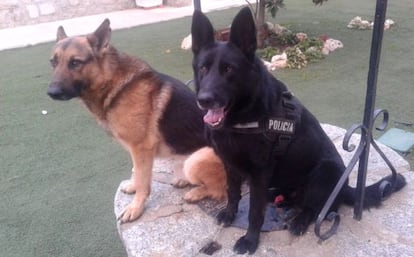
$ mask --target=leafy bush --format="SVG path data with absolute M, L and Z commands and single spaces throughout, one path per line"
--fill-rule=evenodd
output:
M 274 46 L 281 47 L 293 46 L 299 43 L 299 41 L 296 36 L 296 34 L 289 30 L 285 30 L 278 34 L 277 34 L 271 31 L 267 32 L 269 33 L 268 41 L 265 43 L 268 45 Z
M 308 62 L 306 56 L 300 49 L 298 46 L 293 46 L 295 47 L 289 47 L 285 49 L 285 51 L 287 55 L 288 60 L 287 65 L 288 68 L 296 69 L 300 69 L 306 67 Z
M 304 54 L 308 62 L 309 63 L 313 63 L 318 61 L 324 59 L 324 54 L 323 56 L 322 51 L 324 44 L 323 40 L 319 38 L 311 37 L 313 38 L 307 38 L 300 42 L 297 46 Z
M 287 55 L 288 59 L 287 66 L 288 68 L 299 69 L 306 67 L 308 63 L 314 63 L 320 60 L 324 59 L 324 55 L 322 54 L 322 50 L 324 45 L 324 41 L 320 38 L 316 37 L 309 37 L 304 39 L 300 41 L 294 32 L 286 29 L 278 34 L 270 30 L 268 32 L 268 37 L 266 41 L 266 47 L 257 51 L 258 55 L 263 59 L 267 61 L 271 61 L 272 57 L 275 55 L 283 53 L 285 51 Z
M 257 51 L 257 54 L 263 59 L 267 61 L 270 61 L 273 56 L 281 53 L 279 49 L 277 47 L 269 46 L 262 49 L 258 49 Z

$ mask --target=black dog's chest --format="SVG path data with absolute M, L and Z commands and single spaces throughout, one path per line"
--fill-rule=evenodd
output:
M 300 134 L 301 115 L 295 98 L 287 91 L 282 94 L 282 98 L 274 102 L 274 110 L 267 115 L 260 115 L 253 122 L 228 124 L 223 128 L 219 130 L 211 130 L 211 136 L 215 149 L 227 165 L 243 173 L 260 172 L 263 170 L 274 172 L 276 163 L 285 162 L 289 162 L 286 157 L 288 150 L 298 133 Z
M 212 138 L 213 146 L 218 154 L 225 163 L 226 165 L 243 173 L 248 173 L 255 172 L 271 165 L 272 159 L 270 153 L 272 146 L 266 138 L 262 135 L 248 135 L 232 133 L 213 133 Z

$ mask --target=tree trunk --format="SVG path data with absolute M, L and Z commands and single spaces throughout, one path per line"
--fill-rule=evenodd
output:
M 256 20 L 257 34 L 257 44 L 258 48 L 263 48 L 264 46 L 264 41 L 266 32 L 265 29 L 265 0 L 259 0 L 259 4 L 258 7 Z

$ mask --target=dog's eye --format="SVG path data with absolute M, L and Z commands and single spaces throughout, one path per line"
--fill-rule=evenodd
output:
M 225 72 L 227 73 L 231 73 L 233 71 L 233 67 L 229 65 L 225 67 Z
M 56 68 L 58 64 L 58 63 L 56 58 L 52 58 L 51 60 L 50 58 L 50 64 L 52 68 Z
M 201 75 L 205 75 L 208 71 L 208 70 L 206 66 L 202 66 L 199 71 Z
M 68 65 L 70 69 L 74 69 L 77 68 L 82 65 L 83 62 L 79 60 L 75 59 L 71 59 L 73 60 L 70 60 Z

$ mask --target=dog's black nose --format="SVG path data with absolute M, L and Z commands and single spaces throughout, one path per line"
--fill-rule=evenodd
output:
M 47 94 L 51 97 L 55 99 L 56 98 L 60 98 L 60 97 L 63 93 L 63 91 L 60 87 L 55 84 L 51 84 L 48 89 Z
M 197 96 L 197 100 L 201 108 L 202 107 L 204 109 L 209 109 L 214 107 L 215 103 L 215 97 L 209 92 L 199 92 Z
M 71 98 L 67 94 L 57 83 L 53 83 L 51 84 L 50 84 L 48 89 L 47 92 L 47 93 L 52 99 L 57 100 L 67 100 Z

